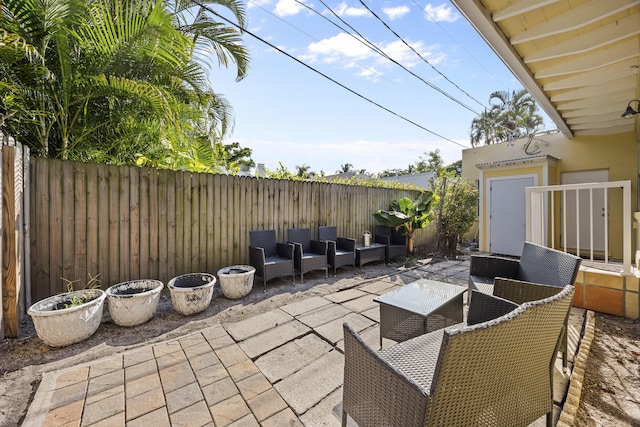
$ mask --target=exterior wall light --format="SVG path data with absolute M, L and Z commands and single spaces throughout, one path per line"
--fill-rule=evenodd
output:
M 636 99 L 630 101 L 627 106 L 625 112 L 620 116 L 623 118 L 630 118 L 635 115 L 639 113 L 640 113 L 640 100 Z M 634 110 L 630 105 L 634 102 L 638 103 L 638 105 L 637 110 Z

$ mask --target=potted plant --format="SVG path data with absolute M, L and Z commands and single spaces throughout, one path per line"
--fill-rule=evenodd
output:
M 255 268 L 247 265 L 233 265 L 235 266 L 225 267 L 219 270 L 217 274 L 220 284 L 221 291 L 226 298 L 233 299 L 239 299 L 249 294 L 252 291 Z
M 98 288 L 99 284 L 98 276 L 91 277 L 84 288 L 79 290 L 73 290 L 73 282 L 67 280 L 67 292 L 46 298 L 34 304 L 28 309 L 28 313 L 32 318 L 38 337 L 46 344 L 52 347 L 60 347 L 76 343 L 85 340 L 95 332 L 101 323 L 106 293 Z
M 439 196 L 432 192 L 427 190 L 420 193 L 416 199 L 412 200 L 406 197 L 396 201 L 392 201 L 389 210 L 380 210 L 372 215 L 381 224 L 398 230 L 402 233 L 407 235 L 408 252 L 412 254 L 414 250 L 413 243 L 413 236 L 414 230 L 424 228 L 433 220 L 434 216 L 432 211 L 434 204 L 438 204 Z
M 205 310 L 210 304 L 213 294 L 216 278 L 214 275 L 206 273 L 190 273 L 175 277 L 169 281 L 168 286 L 173 307 L 180 313 L 184 315 L 190 315 L 198 313 Z
M 135 326 L 146 322 L 152 318 L 158 306 L 160 295 L 164 285 L 160 280 L 142 279 L 119 283 L 108 288 L 106 292 L 109 312 L 112 319 L 117 325 L 126 327 Z

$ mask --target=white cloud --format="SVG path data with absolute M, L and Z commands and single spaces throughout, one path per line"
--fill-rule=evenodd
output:
M 413 49 L 412 51 L 406 44 L 401 41 L 394 41 L 381 48 L 386 54 L 397 62 L 408 68 L 414 67 L 422 62 L 421 57 L 425 59 L 434 65 L 442 62 L 445 56 L 443 52 L 437 51 L 438 47 L 437 45 L 427 46 L 423 41 L 411 42 L 407 41 Z M 386 62 L 386 59 L 380 58 L 377 62 L 382 63 Z M 419 53 L 420 57 L 415 54 L 413 50 Z
M 338 16 L 357 17 L 365 16 L 369 14 L 369 12 L 366 8 L 362 7 L 356 8 L 358 7 L 351 7 L 347 6 L 346 2 L 342 2 L 333 10 Z
M 280 17 L 296 15 L 304 9 L 304 6 L 294 0 L 278 0 L 275 7 L 274 12 L 276 15 Z
M 433 20 L 437 22 L 447 22 L 452 23 L 456 21 L 460 18 L 460 15 L 456 12 L 452 6 L 448 6 L 444 3 L 438 6 L 434 6 L 430 3 L 425 6 L 424 10 L 427 15 Z
M 400 18 L 409 13 L 410 11 L 409 7 L 405 5 L 401 5 L 403 6 L 399 6 L 390 8 L 391 7 L 382 8 L 382 12 L 392 21 L 396 19 Z
M 355 38 L 345 33 L 341 33 L 333 37 L 312 43 L 307 48 L 307 53 L 303 55 L 300 59 L 310 62 L 336 63 L 340 61 L 346 61 L 348 62 L 357 61 L 372 57 L 374 54 L 370 49 Z
M 309 63 L 319 63 L 332 64 L 344 68 L 360 68 L 357 75 L 369 78 L 378 78 L 384 71 L 378 67 L 392 68 L 397 66 L 375 52 L 355 38 L 345 33 L 341 33 L 336 36 L 312 43 L 308 46 L 305 53 L 299 56 L 299 59 Z M 390 43 L 379 43 L 378 47 L 392 59 L 408 68 L 418 65 L 423 60 L 401 41 L 395 41 Z M 422 41 L 411 42 L 407 41 L 420 55 L 434 65 L 442 62 L 446 56 L 440 51 L 437 45 L 428 46 Z

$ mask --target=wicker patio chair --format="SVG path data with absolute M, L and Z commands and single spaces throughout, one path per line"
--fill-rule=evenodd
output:
M 545 298 L 559 291 L 559 288 L 574 284 L 581 262 L 579 257 L 550 248 L 525 241 L 521 259 L 511 259 L 494 256 L 475 255 L 471 257 L 470 266 L 469 289 L 477 289 L 483 292 L 505 298 L 519 304 L 529 301 Z M 567 334 L 562 337 L 560 349 L 563 357 L 563 366 L 567 368 L 568 345 Z M 547 285 L 550 287 L 531 287 L 530 283 Z
M 386 263 L 389 263 L 391 259 L 400 256 L 407 256 L 407 236 L 400 233 L 391 227 L 380 225 L 376 225 L 375 242 L 383 244 L 387 246 L 386 251 Z
M 573 286 L 567 286 L 554 296 L 545 299 L 525 303 L 496 318 L 479 323 L 455 325 L 420 336 L 377 352 L 367 345 L 348 324 L 344 323 L 344 376 L 342 414 L 342 426 L 346 426 L 348 415 L 361 427 L 394 426 L 402 427 L 421 426 L 463 426 L 480 425 L 503 426 L 526 426 L 546 414 L 547 426 L 552 426 L 553 396 L 553 365 L 561 332 L 574 292 Z M 473 291 L 470 307 L 478 303 L 493 305 L 497 297 Z M 499 299 L 497 314 L 510 307 L 509 303 Z M 474 307 L 474 318 L 482 320 L 482 308 Z
M 266 291 L 266 282 L 273 278 L 287 275 L 291 275 L 293 283 L 295 283 L 294 264 L 294 245 L 290 244 L 277 242 L 275 230 L 257 230 L 255 231 L 250 231 L 250 244 L 249 249 L 250 263 L 256 270 L 256 275 L 262 277 L 264 290 Z
M 293 243 L 295 247 L 294 256 L 294 262 L 295 268 L 301 273 L 301 281 L 304 282 L 304 273 L 314 270 L 325 270 L 325 277 L 328 277 L 328 260 L 327 256 L 328 248 L 328 244 L 326 241 L 314 240 L 311 239 L 310 230 L 307 228 L 288 228 L 288 242 Z
M 337 228 L 334 226 L 318 226 L 318 232 L 319 240 L 328 242 L 328 262 L 333 269 L 334 276 L 336 276 L 336 269 L 344 266 L 351 265 L 355 270 L 355 253 L 356 240 L 352 238 L 337 237 Z

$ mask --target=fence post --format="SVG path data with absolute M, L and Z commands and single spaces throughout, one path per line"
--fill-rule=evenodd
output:
M 16 216 L 14 162 L 15 148 L 6 146 L 2 150 L 2 268 L 2 292 L 4 335 L 10 338 L 17 338 L 19 333 L 19 299 L 20 291 L 17 273 L 17 261 Z

